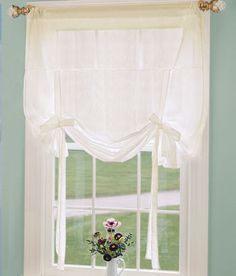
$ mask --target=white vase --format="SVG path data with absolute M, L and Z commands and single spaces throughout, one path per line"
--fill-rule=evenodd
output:
M 125 263 L 123 259 L 119 258 L 115 258 L 111 260 L 112 261 L 107 262 L 106 272 L 106 276 L 121 276 L 123 272 L 125 267 Z

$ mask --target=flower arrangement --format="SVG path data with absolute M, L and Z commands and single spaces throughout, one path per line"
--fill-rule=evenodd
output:
M 91 247 L 89 250 L 90 251 L 92 255 L 99 253 L 99 254 L 103 255 L 103 259 L 107 262 L 108 262 L 115 258 L 123 256 L 129 246 L 133 244 L 132 238 L 132 234 L 130 233 L 126 235 L 124 235 L 120 232 L 116 232 L 116 229 L 121 226 L 121 222 L 114 219 L 114 218 L 110 218 L 103 222 L 104 229 L 105 227 L 106 232 L 105 236 L 100 232 L 95 232 L 92 240 L 87 240 L 87 241 Z

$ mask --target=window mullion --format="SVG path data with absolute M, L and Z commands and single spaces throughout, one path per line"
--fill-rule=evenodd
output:
M 136 267 L 139 271 L 140 267 L 140 260 L 141 236 L 141 153 L 139 152 L 137 156 L 137 220 L 136 225 L 137 223 L 136 238 Z
M 107 207 L 96 207 L 95 210 L 98 211 L 103 211 L 120 212 L 137 212 L 137 208 L 133 208 L 117 207 L 119 208 L 113 207 L 109 207 L 109 206 Z M 92 208 L 92 206 L 72 205 L 67 204 L 67 210 L 91 210 Z M 161 210 L 157 210 L 158 214 L 164 214 L 175 215 L 179 215 L 180 211 L 178 210 L 165 210 L 159 209 Z M 147 209 L 140 208 L 140 213 L 149 213 L 150 211 L 151 210 Z M 57 209 L 57 204 L 56 204 L 52 207 L 55 209 Z
M 92 233 L 95 233 L 96 229 L 96 215 L 95 210 L 96 192 L 96 159 L 94 156 L 92 159 Z M 94 254 L 92 257 L 92 267 L 94 268 L 96 264 L 96 257 Z

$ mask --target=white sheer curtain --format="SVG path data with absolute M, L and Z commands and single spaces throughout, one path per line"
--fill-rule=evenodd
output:
M 58 256 L 58 267 L 63 269 L 65 256 L 65 184 L 66 158 L 68 154 L 65 138 L 66 135 L 79 144 L 90 154 L 103 161 L 123 162 L 135 156 L 149 141 L 153 144 L 151 197 L 146 258 L 151 259 L 153 268 L 159 269 L 157 229 L 158 164 L 168 167 L 179 167 L 183 156 L 190 158 L 197 152 L 206 118 L 206 98 L 204 88 L 204 19 L 193 4 L 190 5 L 144 5 L 96 6 L 36 8 L 27 17 L 27 37 L 24 100 L 25 115 L 35 135 L 45 143 L 50 151 L 59 159 L 59 192 L 56 241 L 56 248 Z

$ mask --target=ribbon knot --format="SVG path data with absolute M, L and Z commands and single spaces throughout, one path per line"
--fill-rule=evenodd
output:
M 162 130 L 163 132 L 169 136 L 176 142 L 178 142 L 180 140 L 181 136 L 180 132 L 175 129 L 171 127 L 167 124 L 160 120 L 158 116 L 157 115 L 153 113 L 150 117 L 149 120 L 154 124 L 157 126 L 158 130 Z
M 46 132 L 54 130 L 60 128 L 68 127 L 73 126 L 77 123 L 76 122 L 74 119 L 68 118 L 60 118 L 56 116 L 53 116 L 43 124 L 40 127 L 41 132 Z

